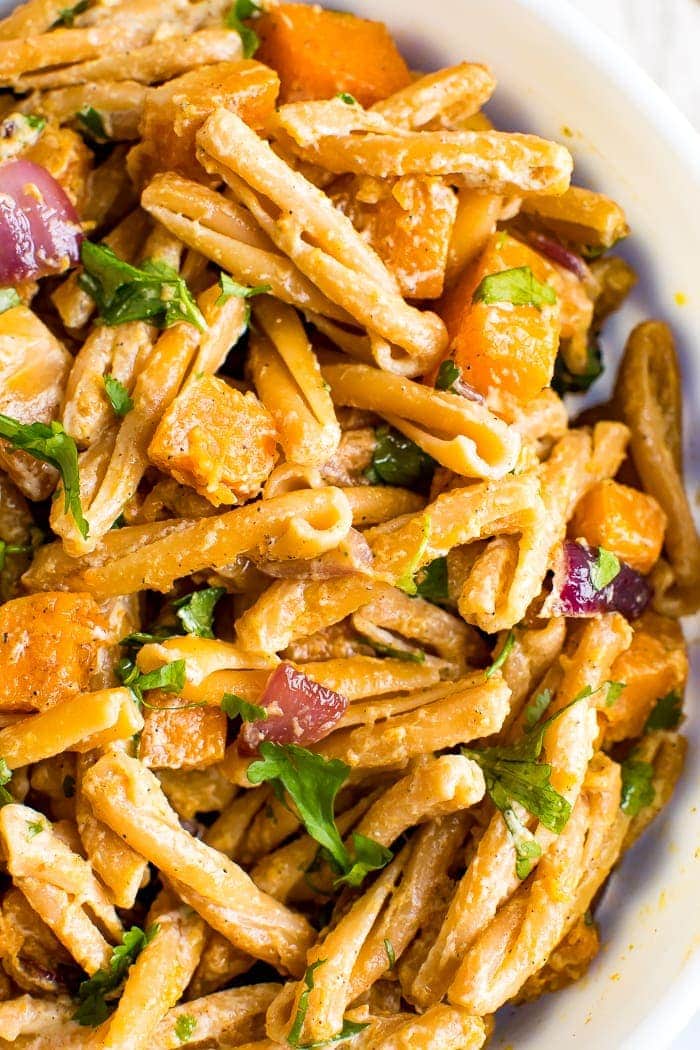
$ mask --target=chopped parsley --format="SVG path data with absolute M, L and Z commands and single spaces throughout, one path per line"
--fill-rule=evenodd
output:
M 413 488 L 422 483 L 426 483 L 431 480 L 436 465 L 434 460 L 411 440 L 385 424 L 375 431 L 376 442 L 371 464 L 364 474 L 372 484 L 383 484 Z
M 586 350 L 586 363 L 582 373 L 574 373 L 569 369 L 561 352 L 556 356 L 554 374 L 551 385 L 560 396 L 570 393 L 581 393 L 587 391 L 593 383 L 604 371 L 601 347 L 596 337 L 589 339 Z
M 9 768 L 4 758 L 0 758 L 0 807 L 16 801 L 6 786 L 11 780 L 12 776 L 12 772 Z
M 7 557 L 14 555 L 23 555 L 32 553 L 34 547 L 26 545 L 9 544 L 0 539 L 0 572 L 4 569 Z
M 188 1041 L 195 1032 L 197 1025 L 197 1020 L 193 1015 L 187 1014 L 181 1014 L 177 1019 L 175 1025 L 175 1035 L 181 1044 Z
M 77 447 L 73 438 L 68 435 L 61 424 L 54 421 L 49 424 L 38 422 L 29 424 L 23 423 L 0 413 L 0 437 L 6 439 L 14 448 L 24 451 L 37 460 L 48 463 L 59 471 L 64 489 L 64 510 L 71 513 L 82 537 L 86 538 L 88 534 L 88 524 L 83 515 L 80 493 Z
M 523 266 L 487 275 L 482 280 L 473 294 L 473 302 L 483 302 L 487 305 L 502 302 L 509 302 L 515 305 L 526 305 L 540 308 L 546 304 L 554 304 L 557 299 L 555 290 L 549 285 L 538 281 L 529 266 Z
M 435 382 L 435 388 L 444 391 L 452 391 L 455 383 L 459 381 L 461 377 L 461 370 L 452 359 L 448 358 L 441 363 Z
M 81 108 L 76 114 L 76 119 L 83 129 L 97 142 L 108 142 L 110 137 L 107 133 L 102 116 L 94 107 L 87 105 Z
M 131 690 L 139 704 L 149 705 L 144 702 L 143 692 L 154 689 L 163 689 L 172 693 L 180 693 L 184 687 L 186 675 L 186 663 L 184 659 L 175 660 L 147 673 L 141 672 L 135 662 L 128 657 L 124 657 L 118 662 L 115 673 L 124 686 Z M 184 706 L 202 706 L 198 703 Z
M 114 411 L 118 416 L 123 417 L 134 408 L 134 403 L 128 392 L 124 386 L 117 378 L 110 374 L 106 374 L 102 377 L 107 397 Z
M 226 588 L 218 587 L 208 587 L 192 593 L 171 603 L 176 610 L 176 614 L 186 633 L 205 638 L 214 638 L 213 625 L 214 610 L 216 605 L 226 592 Z
M 260 45 L 260 39 L 254 30 L 244 24 L 244 20 L 252 18 L 260 12 L 261 8 L 252 0 L 236 0 L 225 16 L 225 23 L 227 27 L 238 32 L 241 38 L 244 59 L 249 59 L 254 55 Z
M 265 284 L 249 287 L 241 284 L 236 281 L 228 274 L 221 272 L 219 279 L 221 289 L 221 293 L 215 302 L 217 306 L 223 305 L 226 301 L 232 297 L 240 298 L 247 300 L 257 295 L 269 293 L 271 290 L 271 285 Z M 246 302 L 245 317 L 245 323 L 248 324 L 250 320 L 250 304 Z
M 626 687 L 626 683 L 620 682 L 610 681 L 606 683 L 607 685 L 607 691 L 605 701 L 605 706 L 609 707 L 613 706 L 623 691 Z
M 42 819 L 35 821 L 26 821 L 27 835 L 27 839 L 31 840 L 46 829 L 46 827 Z
M 547 688 L 538 694 L 530 704 L 528 704 L 525 710 L 524 724 L 526 730 L 532 729 L 541 719 L 549 707 L 553 698 L 553 694 L 552 690 Z
M 416 596 L 418 592 L 418 587 L 415 581 L 415 576 L 420 568 L 422 560 L 428 547 L 432 526 L 430 515 L 425 513 L 422 519 L 422 537 L 418 547 L 405 570 L 395 582 L 395 586 L 411 596 Z
M 389 964 L 389 969 L 393 971 L 396 961 L 395 951 L 392 944 L 390 940 L 385 938 L 383 942 L 385 950 Z
M 655 796 L 655 790 L 653 784 L 654 769 L 650 763 L 636 759 L 633 751 L 629 758 L 624 761 L 621 767 L 622 783 L 620 807 L 627 816 L 632 817 L 636 816 L 640 811 L 653 803 Z
M 347 105 L 357 105 L 357 99 L 351 94 L 347 92 L 340 92 L 336 97 L 340 100 Z
M 59 10 L 57 19 L 50 28 L 56 28 L 60 26 L 73 27 L 75 16 L 82 13 L 88 9 L 89 4 L 89 0 L 79 0 L 79 2 L 72 7 Z
M 245 700 L 236 694 L 224 693 L 221 703 L 221 708 L 230 719 L 234 719 L 239 717 L 245 722 L 253 722 L 268 719 L 268 712 L 265 707 L 253 704 Z
M 415 580 L 416 586 L 416 595 L 435 604 L 441 604 L 449 600 L 448 583 L 448 568 L 446 555 L 435 559 L 422 568 L 417 575 Z
M 147 321 L 162 327 L 168 327 L 179 322 L 188 322 L 205 331 L 206 323 L 184 280 L 175 269 L 163 262 L 148 260 L 139 268 L 119 258 L 110 247 L 85 240 L 81 246 L 81 259 L 84 269 L 79 278 L 79 284 L 95 301 L 98 307 L 100 321 L 111 326 L 137 320 Z
M 679 691 L 673 690 L 658 700 L 647 718 L 644 728 L 645 733 L 657 730 L 671 730 L 677 728 L 682 718 L 683 697 Z
M 515 643 L 515 632 L 511 629 L 508 634 L 501 650 L 499 654 L 485 672 L 485 676 L 488 680 L 499 670 L 503 667 Z
M 0 315 L 8 310 L 21 305 L 22 302 L 18 294 L 14 288 L 10 287 L 0 287 Z
M 251 784 L 270 783 L 277 798 L 284 803 L 285 790 L 293 801 L 297 812 L 308 833 L 322 848 L 323 855 L 340 877 L 336 882 L 358 887 L 369 872 L 383 867 L 393 858 L 391 851 L 373 840 L 356 833 L 352 836 L 354 856 L 350 854 L 342 840 L 335 821 L 334 810 L 336 795 L 349 776 L 350 768 L 338 759 L 328 759 L 295 744 L 279 744 L 266 741 L 260 744 L 261 759 L 252 763 L 246 772 Z
M 602 547 L 599 547 L 597 556 L 590 566 L 589 575 L 592 586 L 598 591 L 602 590 L 616 578 L 621 569 L 620 562 L 616 555 Z
M 155 924 L 145 931 L 135 925 L 123 934 L 122 944 L 114 948 L 108 966 L 100 969 L 90 978 L 81 983 L 78 990 L 79 1005 L 73 1019 L 83 1026 L 97 1026 L 107 1019 L 116 1007 L 116 1002 L 113 996 L 108 1002 L 107 996 L 116 992 L 126 977 L 129 969 L 141 952 L 153 939 L 160 928 Z
M 287 1036 L 287 1045 L 298 1050 L 312 1050 L 341 1042 L 352 1037 L 369 1026 L 365 1023 L 358 1023 L 345 1019 L 341 1031 L 329 1039 L 321 1042 L 307 1043 L 300 1043 L 301 1034 L 308 1010 L 310 993 L 314 988 L 314 973 L 327 960 L 318 960 L 307 968 L 304 977 L 304 987 L 298 1001 L 296 1014 L 294 1020 Z
M 373 648 L 377 655 L 397 659 L 401 661 L 423 664 L 425 661 L 425 652 L 417 649 L 401 649 L 385 644 L 376 641 L 364 635 L 360 635 L 361 640 Z

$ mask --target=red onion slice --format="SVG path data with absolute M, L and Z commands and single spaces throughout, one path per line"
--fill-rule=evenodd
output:
M 553 589 L 542 610 L 543 616 L 562 615 L 570 617 L 588 617 L 608 611 L 617 611 L 629 619 L 635 619 L 646 609 L 651 597 L 651 588 L 646 578 L 624 562 L 620 562 L 620 571 L 608 585 L 598 590 L 591 580 L 591 570 L 598 557 L 599 550 L 573 541 L 565 541 L 555 570 Z
M 15 160 L 0 166 L 0 284 L 4 285 L 63 271 L 79 259 L 80 242 L 83 236 L 77 213 L 60 184 L 41 166 L 25 160 Z
M 267 719 L 243 724 L 238 740 L 240 750 L 245 753 L 253 753 L 263 740 L 283 744 L 292 743 L 303 746 L 317 742 L 329 733 L 347 708 L 347 698 L 316 682 L 288 663 L 282 663 L 272 672 L 259 703 L 269 711 Z
M 582 258 L 562 245 L 559 241 L 538 231 L 531 231 L 528 236 L 529 241 L 537 251 L 576 275 L 580 280 L 585 281 L 590 275 L 587 267 Z

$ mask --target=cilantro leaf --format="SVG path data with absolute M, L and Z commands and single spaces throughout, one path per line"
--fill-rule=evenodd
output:
M 348 105 L 357 105 L 357 99 L 351 94 L 347 92 L 339 92 L 336 97 L 344 103 Z
M 435 604 L 440 604 L 449 600 L 447 557 L 441 556 L 429 563 L 420 570 L 416 579 L 416 595 Z
M 673 690 L 658 700 L 647 718 L 644 728 L 644 733 L 656 730 L 666 730 L 675 729 L 679 724 L 683 714 L 682 710 L 683 698 L 679 691 Z
M 186 663 L 184 659 L 175 660 L 147 673 L 142 673 L 134 661 L 127 657 L 123 657 L 118 663 L 115 670 L 116 675 L 123 685 L 130 689 L 139 703 L 148 707 L 144 700 L 143 692 L 154 689 L 163 689 L 173 693 L 180 693 L 185 685 L 186 671 Z M 183 705 L 178 705 L 178 708 L 202 706 L 201 702 Z
M 216 302 L 216 306 L 221 305 L 226 302 L 229 298 L 234 297 L 248 299 L 261 294 L 265 294 L 271 291 L 271 284 L 263 284 L 249 287 L 241 284 L 236 281 L 228 274 L 222 271 L 219 277 L 219 281 L 221 289 L 221 293 Z
M 10 287 L 0 287 L 0 315 L 6 311 L 22 304 L 22 302 L 18 294 L 14 288 Z
M 537 694 L 533 701 L 526 706 L 525 713 L 524 723 L 526 731 L 532 729 L 540 720 L 550 705 L 553 698 L 553 693 L 551 689 L 544 689 L 541 693 Z
M 34 130 L 41 131 L 45 128 L 47 121 L 46 117 L 34 114 L 25 114 L 24 119 L 29 126 Z
M 175 1026 L 175 1035 L 179 1042 L 183 1043 L 187 1042 L 194 1033 L 197 1026 L 197 1020 L 193 1015 L 185 1014 L 181 1014 L 177 1019 Z
M 212 626 L 215 606 L 227 590 L 222 587 L 208 587 L 192 593 L 171 603 L 177 611 L 176 615 L 187 633 L 205 638 L 215 638 Z
M 606 683 L 607 685 L 607 692 L 605 702 L 605 706 L 609 707 L 613 706 L 623 691 L 626 687 L 626 683 L 620 682 L 610 681 Z
M 111 326 L 142 319 L 165 328 L 182 321 L 191 323 L 204 332 L 206 323 L 185 282 L 175 269 L 162 262 L 147 260 L 140 268 L 123 261 L 108 246 L 84 240 L 81 246 L 81 260 L 85 269 L 79 278 L 79 284 L 97 303 L 101 322 Z
M 655 790 L 653 784 L 654 769 L 650 763 L 636 759 L 633 752 L 628 759 L 623 762 L 621 767 L 622 777 L 622 785 L 620 806 L 624 813 L 630 817 L 634 817 L 644 808 L 652 804 L 655 797 Z
M 425 513 L 422 520 L 422 537 L 419 545 L 409 564 L 399 578 L 395 581 L 395 586 L 402 590 L 407 594 L 411 596 L 416 596 L 418 592 L 418 588 L 414 578 L 420 567 L 423 558 L 427 549 L 431 532 L 432 526 L 430 515 Z
M 473 294 L 472 301 L 490 304 L 501 302 L 509 302 L 515 305 L 528 305 L 540 308 L 545 304 L 554 304 L 557 298 L 555 290 L 549 285 L 538 281 L 529 266 L 523 266 L 487 275 L 482 280 Z
M 309 1005 L 309 996 L 314 987 L 314 972 L 327 960 L 318 960 L 307 968 L 304 977 L 304 988 L 299 998 L 295 1018 L 287 1036 L 287 1045 L 298 1050 L 315 1050 L 349 1039 L 369 1026 L 365 1023 L 360 1023 L 345 1019 L 341 1031 L 329 1039 L 318 1042 L 308 1043 L 301 1043 L 300 1039 Z
M 371 464 L 365 474 L 372 484 L 384 484 L 407 487 L 414 487 L 419 484 L 428 482 L 432 477 L 436 465 L 435 461 L 412 441 L 388 426 L 380 426 L 375 433 L 376 442 Z
M 589 573 L 592 586 L 598 591 L 602 590 L 616 578 L 620 571 L 620 562 L 616 555 L 602 547 L 599 547 L 596 559 L 591 563 Z
M 361 640 L 373 648 L 376 654 L 378 655 L 396 659 L 407 662 L 417 663 L 421 664 L 425 662 L 425 652 L 421 650 L 417 650 L 413 649 L 409 650 L 396 648 L 373 640 L 364 635 L 360 635 Z
M 34 547 L 26 545 L 9 544 L 0 539 L 0 572 L 4 569 L 7 556 L 16 555 L 20 555 L 32 553 Z
M 61 9 L 58 13 L 57 18 L 50 28 L 56 28 L 62 25 L 68 27 L 73 27 L 75 16 L 86 11 L 89 5 L 89 0 L 79 0 L 79 2 L 72 7 Z
M 309 835 L 320 844 L 328 861 L 340 875 L 339 882 L 344 881 L 358 887 L 368 872 L 383 867 L 392 857 L 391 852 L 373 840 L 357 834 L 353 835 L 354 857 L 350 855 L 343 842 L 335 822 L 334 809 L 336 795 L 349 776 L 350 768 L 338 759 L 327 760 L 319 755 L 295 744 L 278 744 L 264 740 L 260 746 L 261 760 L 252 762 L 247 771 L 248 780 L 254 784 L 269 782 L 277 798 L 283 802 L 285 790 L 293 801 L 297 812 Z
M 485 676 L 488 680 L 499 670 L 503 667 L 515 643 L 515 632 L 511 629 L 508 634 L 501 650 L 499 654 L 485 672 Z
M 135 925 L 123 934 L 122 944 L 113 949 L 108 966 L 100 969 L 90 978 L 81 983 L 78 990 L 79 1004 L 73 1019 L 83 1026 L 97 1026 L 107 1019 L 116 1007 L 115 1000 L 107 1001 L 106 996 L 117 990 L 141 952 L 153 939 L 160 928 L 155 924 L 145 931 Z
M 12 770 L 10 770 L 4 758 L 0 758 L 0 807 L 16 801 L 6 786 L 11 781 L 12 775 Z
M 260 11 L 260 7 L 252 0 L 235 0 L 234 4 L 229 10 L 225 18 L 226 27 L 236 30 L 240 34 L 243 50 L 243 58 L 248 59 L 254 55 L 260 45 L 260 39 L 254 30 L 244 24 L 243 20 L 251 18 Z
M 238 695 L 229 693 L 224 693 L 221 703 L 221 708 L 230 719 L 234 719 L 240 717 L 245 722 L 253 722 L 261 720 L 266 720 L 268 717 L 268 712 L 265 707 L 256 705 L 248 702 Z
M 45 830 L 45 825 L 42 819 L 35 821 L 26 821 L 27 835 L 29 841 Z
M 137 631 L 131 633 L 120 640 L 119 645 L 127 649 L 134 654 L 146 644 L 156 644 L 161 642 L 166 639 L 174 636 L 175 632 L 174 628 L 164 627 L 158 627 L 150 632 Z
M 96 142 L 107 142 L 110 138 L 106 131 L 103 119 L 99 111 L 89 105 L 84 105 L 76 114 L 76 119 L 78 122 Z
M 80 494 L 78 459 L 77 447 L 73 438 L 68 435 L 61 424 L 55 421 L 48 424 L 40 422 L 29 424 L 23 423 L 0 413 L 0 437 L 9 441 L 14 448 L 24 451 L 36 459 L 48 463 L 58 470 L 62 480 L 64 491 L 64 507 L 66 512 L 70 511 L 83 538 L 88 536 L 88 524 L 83 515 Z
M 523 881 L 531 873 L 535 862 L 541 855 L 541 848 L 535 837 L 520 819 L 515 811 L 507 794 L 500 783 L 496 782 L 492 786 L 490 794 L 493 801 L 501 812 L 515 849 L 516 857 L 516 876 Z
M 586 361 L 584 371 L 578 374 L 570 371 L 561 352 L 556 356 L 554 374 L 551 385 L 555 392 L 562 396 L 568 393 L 584 393 L 604 371 L 601 348 L 598 339 L 594 336 L 589 339 L 586 350 Z
M 127 390 L 117 378 L 110 374 L 103 375 L 103 382 L 108 399 L 113 409 L 118 416 L 123 417 L 134 408 L 134 403 Z
M 389 939 L 385 938 L 383 942 L 389 965 L 389 969 L 393 971 L 396 961 L 396 957 L 393 945 Z
M 461 377 L 461 370 L 452 359 L 447 358 L 440 365 L 435 382 L 435 388 L 440 390 L 447 391 L 452 390 L 454 385 Z

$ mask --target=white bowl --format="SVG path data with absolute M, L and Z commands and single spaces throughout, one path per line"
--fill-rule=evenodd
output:
M 645 317 L 657 316 L 670 322 L 679 340 L 685 377 L 687 431 L 687 460 L 691 493 L 700 481 L 700 428 L 694 426 L 700 405 L 700 355 L 691 338 L 700 335 L 700 296 L 695 255 L 700 244 L 700 144 L 691 126 L 637 66 L 562 0 L 345 0 L 331 3 L 387 22 L 415 68 L 432 69 L 467 58 L 491 64 L 501 85 L 489 110 L 501 128 L 536 132 L 566 142 L 576 157 L 576 180 L 607 193 L 624 205 L 634 234 L 622 249 L 643 277 L 633 299 L 606 329 L 604 345 L 609 368 L 618 355 L 630 326 Z M 600 909 L 604 946 L 586 978 L 568 989 L 512 1013 L 499 1025 L 493 1046 L 530 1050 L 556 1050 L 575 1041 L 578 1050 L 665 1050 L 697 1010 L 700 981 L 700 767 L 700 718 L 692 714 L 693 687 L 700 682 L 697 621 L 685 632 L 694 643 L 694 678 L 688 689 L 690 751 L 686 771 L 672 803 L 615 874 Z M 0 14 L 16 5 L 0 0 Z M 595 386 L 595 400 L 605 391 L 603 382 Z M 688 300 L 682 307 L 676 300 L 680 294 Z
M 700 244 L 700 142 L 689 124 L 639 67 L 562 0 L 344 0 L 343 7 L 386 22 L 414 67 L 428 70 L 466 59 L 490 63 L 500 84 L 489 110 L 499 127 L 509 130 L 531 131 L 566 142 L 576 159 L 575 180 L 611 195 L 625 207 L 633 233 L 621 251 L 639 270 L 641 280 L 632 301 L 605 330 L 604 351 L 610 373 L 633 323 L 653 315 L 671 323 L 681 349 L 686 397 L 688 491 L 696 494 L 700 477 L 700 352 L 692 337 L 700 339 L 700 294 L 696 253 Z M 666 1050 L 699 1008 L 700 968 L 700 718 L 691 711 L 700 678 L 699 624 L 687 623 L 686 635 L 693 644 L 694 677 L 687 690 L 689 754 L 686 770 L 673 801 L 612 877 L 599 912 L 604 946 L 586 978 L 568 989 L 511 1012 L 498 1027 L 493 1047 L 520 1050 L 553 1050 L 573 1044 L 580 1050 Z M 601 400 L 606 388 L 602 381 L 594 387 L 594 400 Z

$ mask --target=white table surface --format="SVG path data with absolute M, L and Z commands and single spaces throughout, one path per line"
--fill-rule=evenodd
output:
M 692 122 L 696 128 L 700 128 L 700 0 L 568 0 L 571 4 L 585 14 L 618 43 L 644 68 Z M 700 1013 L 681 1037 L 665 1050 L 698 1050 L 700 1046 Z M 615 1050 L 607 1047 L 600 1050 Z

